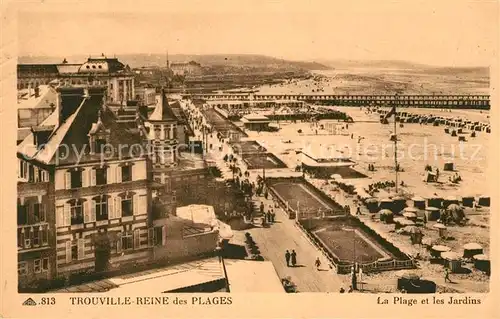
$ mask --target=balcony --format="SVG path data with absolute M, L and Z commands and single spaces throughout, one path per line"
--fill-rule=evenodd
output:
M 50 227 L 48 223 L 42 223 L 26 226 L 18 226 L 17 233 L 17 240 L 18 252 L 24 252 L 28 251 L 41 250 L 45 249 L 50 248 L 49 243 L 49 237 Z

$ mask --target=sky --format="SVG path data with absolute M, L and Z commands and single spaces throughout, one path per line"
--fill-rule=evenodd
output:
M 262 54 L 286 59 L 311 61 L 343 59 L 362 60 L 402 60 L 434 65 L 459 66 L 489 66 L 497 51 L 497 20 L 498 10 L 496 1 L 424 1 L 354 0 L 341 2 L 332 0 L 244 1 L 145 1 L 108 1 L 77 3 L 70 4 L 46 0 L 42 4 L 22 5 L 18 18 L 18 55 L 34 55 L 61 56 L 97 54 L 104 53 L 109 56 L 130 53 L 163 53 L 167 50 L 172 54 Z

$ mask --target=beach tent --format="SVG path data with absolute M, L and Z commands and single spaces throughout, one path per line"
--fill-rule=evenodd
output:
M 365 204 L 370 213 L 375 213 L 378 209 L 378 201 L 377 199 L 372 197 L 365 200 Z
M 438 223 L 437 223 L 432 226 L 432 227 L 438 229 L 440 238 L 444 238 L 446 236 L 446 232 L 447 228 L 444 224 Z
M 490 206 L 490 197 L 488 196 L 480 196 L 478 199 L 478 205 L 488 207 Z
M 434 207 L 427 207 L 425 211 L 425 214 L 427 221 L 435 221 L 439 219 L 440 217 L 440 211 L 438 208 Z
M 413 204 L 414 207 L 420 209 L 425 209 L 425 200 L 421 197 L 420 197 L 417 196 L 412 198 Z
M 428 171 L 426 173 L 425 182 L 436 182 L 437 180 L 437 176 L 434 172 Z
M 476 255 L 483 254 L 483 247 L 477 243 L 468 243 L 463 246 L 464 251 L 463 256 L 465 258 L 471 258 Z
M 474 265 L 474 267 L 477 269 L 487 273 L 489 275 L 491 270 L 490 261 L 487 255 L 483 254 L 473 255 Z
M 394 203 L 392 199 L 386 198 L 380 201 L 379 207 L 381 210 L 384 209 L 388 209 L 392 211 L 394 211 Z
M 393 212 L 387 209 L 383 209 L 379 212 L 380 216 L 380 220 L 383 222 L 388 223 L 392 223 L 393 221 Z
M 465 207 L 473 207 L 474 205 L 474 200 L 475 200 L 473 196 L 468 196 L 466 197 L 462 197 L 462 205 Z
M 451 251 L 441 252 L 441 257 L 444 261 L 444 266 L 449 269 L 452 273 L 457 272 L 462 268 L 460 256 L 456 253 Z
M 454 171 L 454 163 L 450 162 L 448 162 L 444 164 L 443 169 L 445 171 Z
M 438 197 L 429 197 L 431 198 L 427 198 L 427 206 L 433 207 L 440 208 L 442 207 L 443 199 L 444 198 Z
M 433 256 L 435 258 L 441 258 L 441 253 L 451 251 L 451 248 L 447 246 L 441 245 L 434 245 L 433 247 L 432 245 L 430 252 L 432 257 Z
M 407 226 L 403 228 L 403 232 L 410 235 L 411 243 L 414 244 L 421 244 L 422 242 L 423 234 L 420 228 L 416 226 Z
M 406 207 L 406 201 L 403 197 L 397 196 L 396 196 L 392 198 L 394 210 L 395 212 L 399 212 L 404 208 Z

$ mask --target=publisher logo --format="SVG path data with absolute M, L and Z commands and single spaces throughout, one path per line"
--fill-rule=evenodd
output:
M 25 306 L 36 306 L 37 304 L 32 298 L 28 298 L 28 299 L 24 301 L 22 305 Z

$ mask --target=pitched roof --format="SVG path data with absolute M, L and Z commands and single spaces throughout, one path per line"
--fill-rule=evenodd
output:
M 179 120 L 171 108 L 169 104 L 164 90 L 162 89 L 161 99 L 161 103 L 157 104 L 155 109 L 151 115 L 150 114 L 149 120 L 154 121 L 173 121 L 178 122 Z
M 103 105 L 103 90 L 94 90 L 93 92 L 89 92 L 89 96 L 84 98 L 73 113 L 53 131 L 45 147 L 39 151 L 34 143 L 34 138 L 33 134 L 29 134 L 18 147 L 18 154 L 28 156 L 42 163 L 59 165 L 72 164 L 79 162 L 98 161 L 102 159 L 100 154 L 89 154 L 90 148 L 88 135 L 92 128 L 96 129 L 98 120 L 98 111 L 101 110 L 101 118 L 102 124 L 110 133 L 109 146 L 113 148 L 112 157 L 107 155 L 108 159 L 122 157 L 128 157 L 137 155 L 141 150 L 137 147 L 131 148 L 133 144 L 140 144 L 142 140 L 140 135 L 137 130 L 132 129 L 123 124 L 119 123 L 115 114 L 107 107 Z M 63 145 L 68 146 L 60 149 L 66 149 L 67 154 L 59 154 L 58 149 Z M 41 125 L 45 126 L 53 121 L 54 117 L 50 117 Z M 72 99 L 71 103 L 78 103 L 79 99 Z M 128 151 L 132 149 L 132 154 Z

